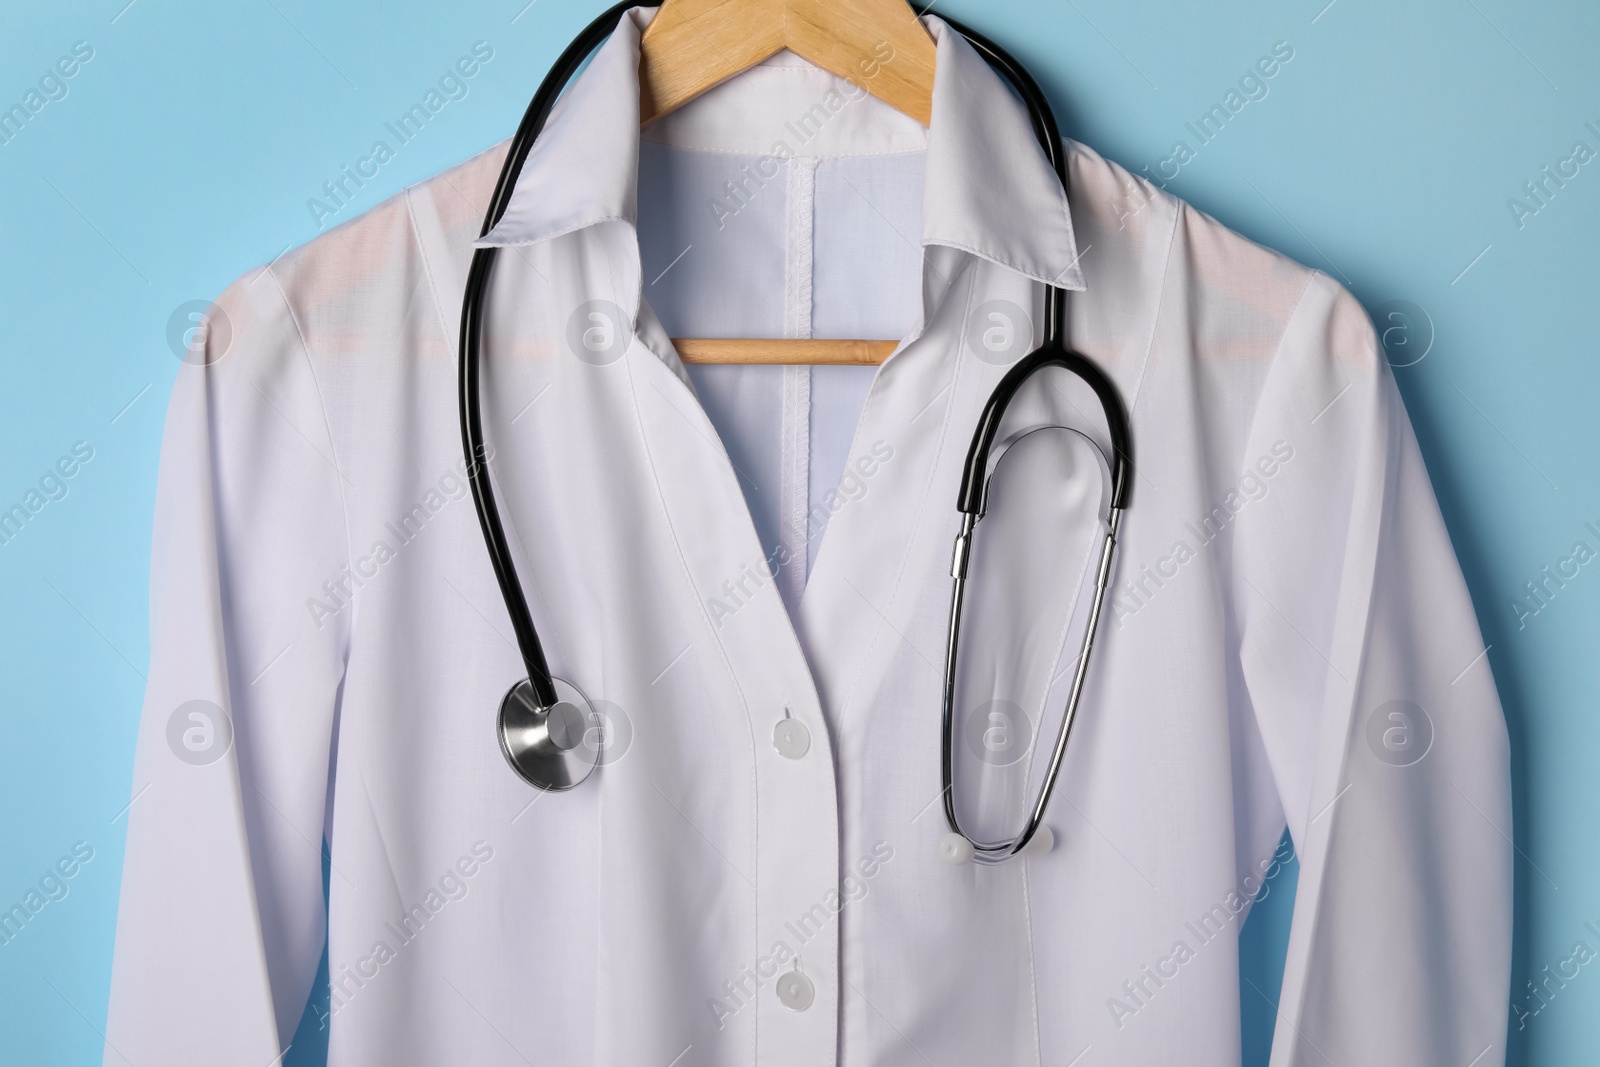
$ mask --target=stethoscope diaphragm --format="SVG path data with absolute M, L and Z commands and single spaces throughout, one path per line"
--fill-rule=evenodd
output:
M 557 700 L 542 708 L 531 683 L 526 677 L 513 686 L 501 702 L 498 719 L 500 745 L 504 756 L 518 775 L 530 784 L 542 790 L 557 792 L 568 790 L 582 783 L 600 762 L 604 733 L 602 721 L 590 702 L 576 686 L 558 677 L 550 678 Z

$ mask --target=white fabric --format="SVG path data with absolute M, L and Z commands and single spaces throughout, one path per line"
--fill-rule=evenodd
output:
M 811 410 L 810 367 L 785 366 L 782 371 L 784 403 L 780 430 L 783 470 L 780 488 L 781 550 L 768 551 L 768 570 L 776 569 L 786 608 L 796 617 L 809 571 L 808 550 L 812 488 L 810 422 Z M 771 440 L 769 427 L 761 436 L 760 441 Z
M 511 774 L 495 743 L 495 707 L 523 671 L 463 480 L 455 395 L 459 297 L 503 146 L 422 184 L 238 281 L 218 301 L 229 321 L 177 380 L 162 453 L 152 578 L 152 659 L 134 783 L 104 1061 L 164 1066 L 273 1063 L 302 1014 L 326 931 L 332 970 L 331 1064 L 1234 1065 L 1239 1059 L 1237 927 L 1286 824 L 1302 862 L 1273 1059 L 1275 1065 L 1485 1064 L 1503 1059 L 1512 872 L 1506 735 L 1480 636 L 1410 427 L 1365 315 L 1336 283 L 1242 238 L 1078 145 L 1069 145 L 1071 212 L 1009 91 L 940 20 L 933 120 L 924 141 L 872 100 L 850 105 L 816 139 L 811 332 L 903 338 L 876 373 L 810 376 L 805 490 L 827 513 L 792 617 L 763 564 L 780 530 L 784 368 L 685 373 L 668 336 L 784 332 L 787 181 L 761 187 L 721 231 L 705 230 L 729 157 L 766 152 L 797 94 L 821 101 L 843 83 L 784 58 L 711 93 L 639 147 L 634 12 L 559 104 L 499 227 L 483 387 L 501 508 L 551 666 L 595 699 L 612 724 L 608 762 L 580 790 L 541 796 Z M 981 404 L 1039 326 L 1044 278 L 1070 286 L 1070 342 L 1113 377 L 1133 417 L 1138 467 L 1111 606 L 1049 821 L 1055 850 L 992 869 L 938 860 L 940 687 L 959 472 Z M 1043 754 L 986 762 L 994 708 L 1014 705 L 1047 739 L 1071 675 L 1097 533 L 1100 472 L 1086 443 L 1053 431 L 1026 439 L 1001 467 L 976 548 L 974 597 L 961 677 L 960 808 L 985 833 L 1016 825 Z M 1030 383 L 1005 428 L 1064 421 L 1107 447 L 1091 393 L 1064 374 Z M 182 741 L 193 700 L 227 708 L 232 744 L 208 763 Z M 810 735 L 800 759 L 777 751 L 773 728 L 788 714 Z M 804 1012 L 779 1000 L 797 966 L 816 993 Z M 318 860 L 325 824 L 332 857 L 326 915 Z M 1403 743 L 1421 719 L 1433 726 L 1420 761 Z

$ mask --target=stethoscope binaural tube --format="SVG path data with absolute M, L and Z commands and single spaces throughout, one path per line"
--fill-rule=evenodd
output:
M 1096 366 L 1083 357 L 1056 346 L 1039 349 L 1010 370 L 987 402 L 969 450 L 957 507 L 963 518 L 954 545 L 951 570 L 953 583 L 942 694 L 941 783 L 944 810 L 950 831 L 940 843 L 940 855 L 951 863 L 997 864 L 1028 849 L 1039 831 L 1058 777 L 1082 694 L 1109 585 L 1119 530 L 1129 491 L 1131 434 L 1120 398 L 1113 385 Z M 1040 789 L 1022 831 L 1011 839 L 989 843 L 974 839 L 961 828 L 955 802 L 954 777 L 955 698 L 961 621 L 973 535 L 987 508 L 989 482 L 1000 458 L 990 459 L 995 432 L 1013 395 L 1032 374 L 1052 366 L 1068 369 L 1088 381 L 1102 402 L 1114 451 L 1107 472 L 1105 526 L 1091 607 L 1063 717 Z
M 598 763 L 605 730 L 596 712 L 576 686 L 552 676 L 520 584 L 495 499 L 481 417 L 479 375 L 486 294 L 498 248 L 475 248 L 465 289 L 460 329 L 459 410 L 467 473 L 485 542 L 527 673 L 503 698 L 496 721 L 501 750 L 514 771 L 532 786 L 547 791 L 564 791 L 582 783 Z M 502 218 L 529 153 L 562 90 L 630 8 L 639 5 L 630 0 L 622 0 L 593 20 L 566 48 L 546 76 L 513 136 L 479 236 L 486 235 Z
M 1065 348 L 1066 290 L 1051 284 L 1046 290 L 1044 344 L 1009 370 L 990 396 L 981 415 L 965 462 L 957 504 L 963 522 L 955 540 L 952 563 L 953 584 L 942 700 L 941 778 L 943 806 L 950 831 L 940 843 L 940 856 L 953 863 L 997 864 L 1023 851 L 1035 840 L 1059 775 L 1071 729 L 1082 694 L 1109 583 L 1122 516 L 1131 493 L 1132 437 L 1127 413 L 1115 385 L 1091 359 Z M 1094 597 L 1067 704 L 1046 773 L 1022 831 L 1015 837 L 1001 842 L 979 842 L 962 830 L 956 810 L 954 791 L 954 706 L 961 618 L 973 534 L 986 509 L 994 439 L 1010 401 L 1033 374 L 1050 367 L 1065 369 L 1083 379 L 1093 389 L 1103 409 L 1112 448 L 1106 532 L 1097 569 Z M 1027 106 L 1035 134 L 1065 191 L 1069 185 L 1065 159 L 1049 102 L 1027 71 L 1003 49 L 947 16 L 944 21 L 968 40 L 1012 84 Z
M 502 700 L 497 723 L 502 751 L 517 774 L 539 789 L 561 791 L 579 785 L 599 762 L 600 721 L 589 702 L 577 688 L 551 674 L 518 577 L 493 490 L 482 423 L 479 377 L 487 291 L 498 249 L 487 247 L 474 250 L 465 290 L 460 328 L 459 410 L 468 479 L 490 559 L 527 673 Z M 1066 292 L 1054 284 L 1045 291 L 1045 344 L 1006 375 L 986 409 L 969 454 L 958 505 L 966 517 L 957 545 L 968 544 L 988 487 L 983 467 L 1006 404 L 1027 377 L 1045 365 L 1062 366 L 1088 380 L 1105 407 L 1115 453 L 1112 524 L 1087 642 L 1091 646 L 1117 521 L 1127 496 L 1127 468 L 1131 445 L 1126 418 L 1113 385 L 1089 360 L 1065 349 Z M 479 236 L 491 231 L 505 213 L 524 164 L 561 91 L 631 7 L 660 5 L 623 0 L 599 15 L 568 45 L 546 76 L 513 136 Z M 1012 84 L 1027 106 L 1035 134 L 1064 188 L 1067 184 L 1066 164 L 1049 104 L 1029 73 L 1001 47 L 951 18 L 944 22 L 961 35 Z M 950 705 L 965 563 L 953 603 L 946 687 L 944 772 L 946 813 L 953 833 L 961 836 L 951 797 Z M 1018 847 L 1025 845 L 1037 827 L 1054 781 L 1053 771 Z M 1084 656 L 1074 688 L 1073 709 L 1087 664 Z M 1064 730 L 1054 763 L 1059 766 Z

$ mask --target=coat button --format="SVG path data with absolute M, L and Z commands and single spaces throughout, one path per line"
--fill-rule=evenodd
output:
M 1049 853 L 1054 849 L 1055 840 L 1053 832 L 1048 825 L 1041 824 L 1037 829 L 1033 837 L 1021 852 L 1025 856 L 1041 856 Z
M 959 833 L 948 832 L 940 836 L 937 848 L 937 852 L 940 858 L 951 865 L 962 865 L 972 861 L 975 851 L 969 839 Z
M 779 978 L 776 984 L 776 992 L 781 1003 L 787 1008 L 796 1012 L 803 1012 L 810 1007 L 814 999 L 814 985 L 805 975 L 797 970 L 786 973 Z
M 775 724 L 773 732 L 773 745 L 780 754 L 789 760 L 797 760 L 803 757 L 809 749 L 810 743 L 809 729 L 800 720 L 790 717 L 786 717 Z

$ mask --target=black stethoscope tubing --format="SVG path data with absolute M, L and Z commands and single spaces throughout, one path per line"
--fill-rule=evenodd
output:
M 541 708 L 556 702 L 556 695 L 548 665 L 515 569 L 489 475 L 480 404 L 479 372 L 485 296 L 498 248 L 481 246 L 474 251 L 466 284 L 460 326 L 459 409 L 468 478 L 486 545 L 533 691 Z M 595 19 L 567 47 L 547 74 L 514 135 L 488 208 L 480 237 L 488 234 L 504 215 L 527 157 L 561 91 L 587 58 L 613 31 L 619 18 L 636 3 L 632 0 L 622 0 Z

